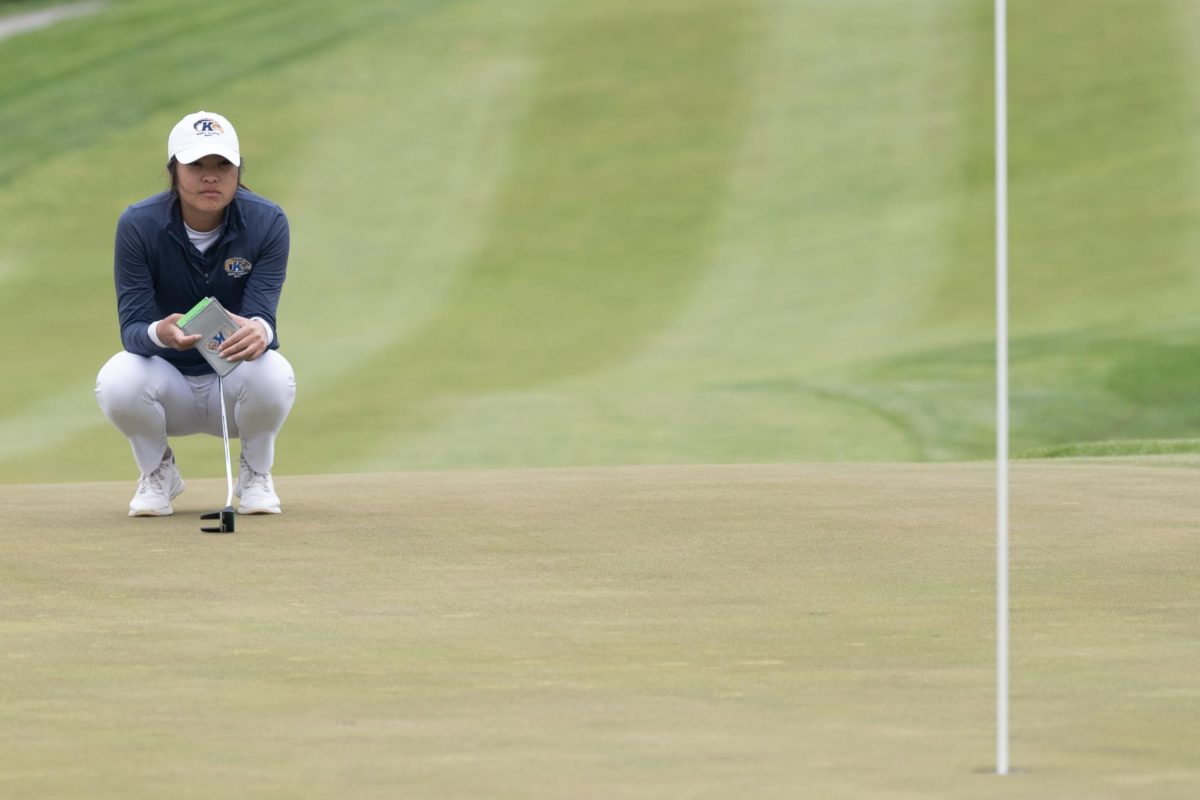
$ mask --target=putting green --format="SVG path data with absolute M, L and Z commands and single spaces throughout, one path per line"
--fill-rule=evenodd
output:
M 1195 665 L 1200 660 L 1194 455 L 1156 458 L 1017 463 L 1013 474 L 1013 763 L 1022 772 L 1004 779 L 979 772 L 993 766 L 993 472 L 987 464 L 660 467 L 412 473 L 279 478 L 286 514 L 242 519 L 234 536 L 201 535 L 197 514 L 223 499 L 223 481 L 194 480 L 168 519 L 128 519 L 129 483 L 2 486 L 6 557 L 1 564 L 0 795 L 106 798 L 241 797 L 770 798 L 1190 798 L 1200 780 Z

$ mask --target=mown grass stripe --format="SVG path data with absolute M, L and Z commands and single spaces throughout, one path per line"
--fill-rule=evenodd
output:
M 546 20 L 537 54 L 539 79 L 525 120 L 516 134 L 517 157 L 497 198 L 489 232 L 440 312 L 429 324 L 310 400 L 316 421 L 350 413 L 379 420 L 380 428 L 397 433 L 434 420 L 459 396 L 529 386 L 593 370 L 630 354 L 670 316 L 704 268 L 713 225 L 724 198 L 739 127 L 747 5 L 711 2 L 607 5 L 604 10 L 558 7 Z M 322 426 L 295 437 L 303 453 L 329 451 L 333 435 L 344 458 L 379 446 L 379 431 L 344 432 Z M 390 375 L 391 393 L 371 392 L 380 374 Z
M 29 166 L 95 141 L 99 137 L 138 123 L 163 108 L 191 107 L 215 89 L 316 54 L 382 24 L 447 8 L 446 4 L 431 0 L 411 0 L 401 3 L 366 0 L 346 5 L 309 0 L 281 3 L 271 0 L 213 3 L 190 10 L 159 0 L 128 0 L 83 23 L 38 32 L 0 44 L 0 125 L 4 146 L 0 148 L 0 188 Z

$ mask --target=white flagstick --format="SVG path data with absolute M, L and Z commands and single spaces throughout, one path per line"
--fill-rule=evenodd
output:
M 997 326 L 996 353 L 997 385 L 997 446 L 996 450 L 997 480 L 997 775 L 1009 774 L 1009 693 L 1008 614 L 1009 610 L 1008 543 L 1008 426 L 1008 313 L 1007 280 L 1008 263 L 1007 176 L 1007 99 L 1006 0 L 995 0 L 996 164 L 996 304 Z

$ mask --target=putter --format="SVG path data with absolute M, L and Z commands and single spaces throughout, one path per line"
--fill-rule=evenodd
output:
M 219 525 L 215 527 L 201 527 L 202 532 L 211 533 L 233 533 L 235 529 L 235 512 L 232 506 L 233 487 L 229 439 L 223 390 L 223 377 L 218 374 L 218 384 L 220 399 L 222 433 L 224 445 L 227 485 L 228 489 L 226 506 L 223 510 L 202 514 L 201 519 L 205 520 L 220 519 Z

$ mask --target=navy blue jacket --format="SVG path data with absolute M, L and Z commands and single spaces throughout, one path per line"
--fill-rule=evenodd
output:
M 116 233 L 114 274 L 122 342 L 126 351 L 145 356 L 159 355 L 187 375 L 200 375 L 213 372 L 197 350 L 180 351 L 155 346 L 148 333 L 149 324 L 173 313 L 184 313 L 206 296 L 216 297 L 227 310 L 248 318 L 263 317 L 276 333 L 269 347 L 278 349 L 276 311 L 285 276 L 289 250 L 289 227 L 285 214 L 277 205 L 241 187 L 226 210 L 224 228 L 218 240 L 202 254 L 189 242 L 178 203 L 171 192 L 164 192 L 127 207 L 119 219 Z

